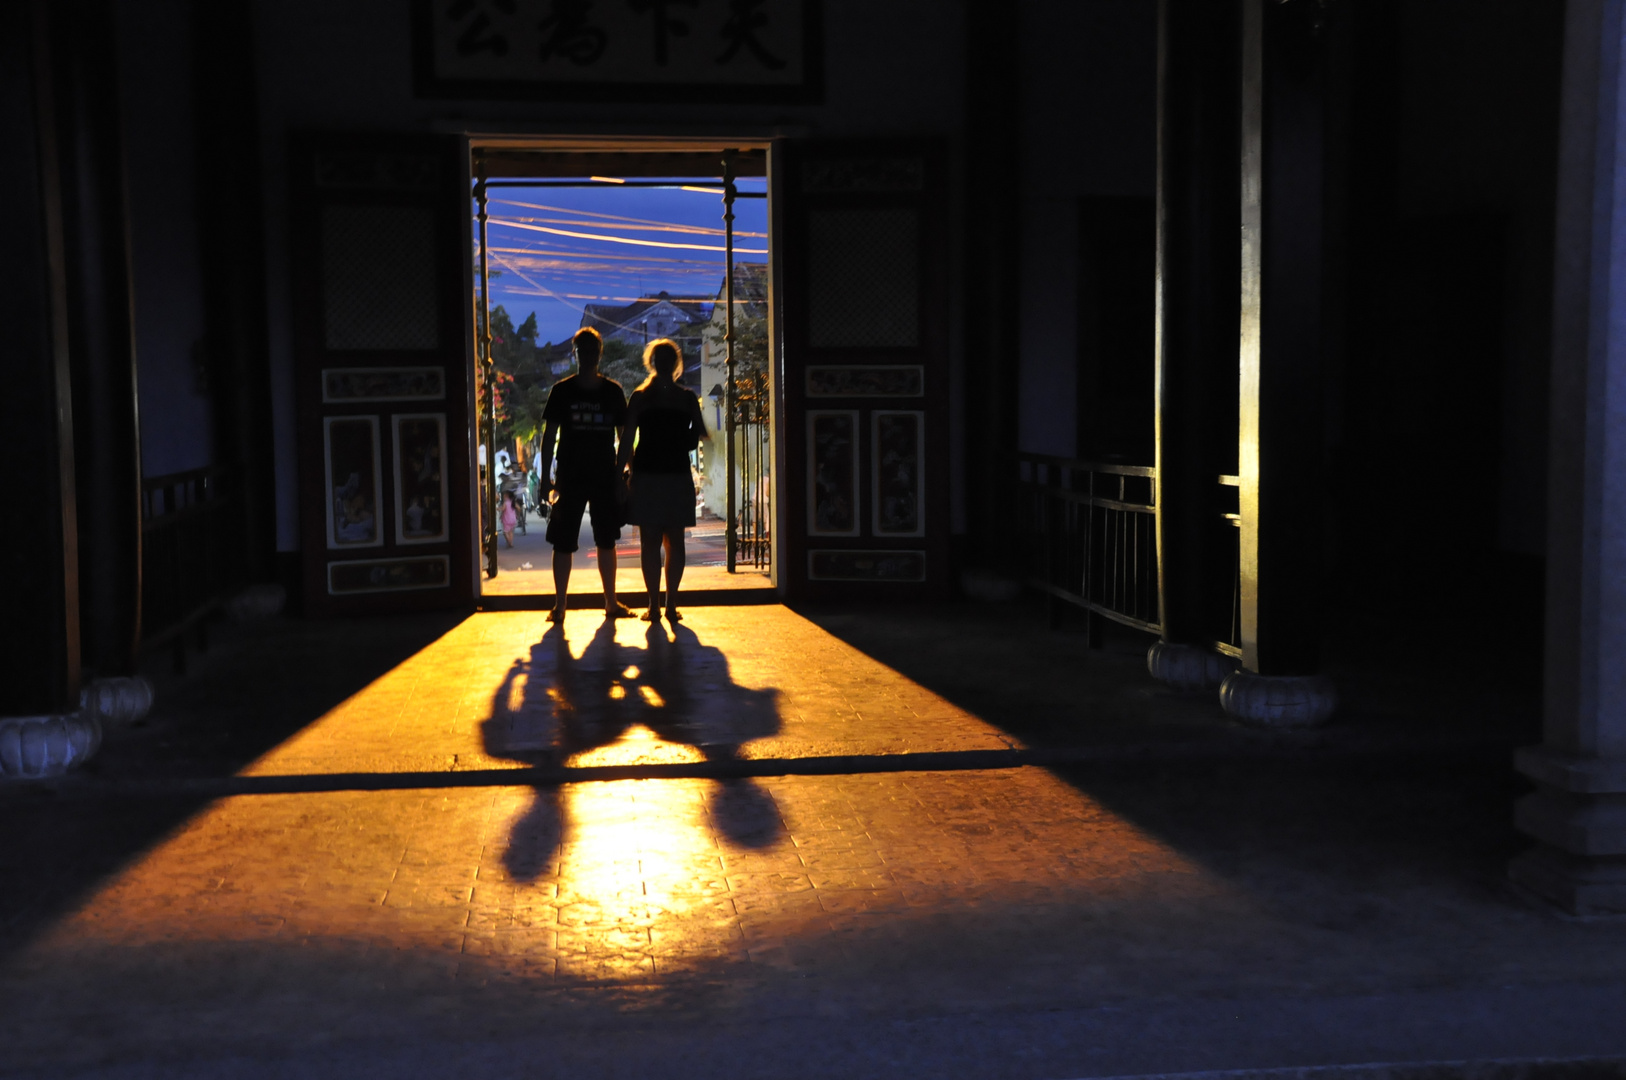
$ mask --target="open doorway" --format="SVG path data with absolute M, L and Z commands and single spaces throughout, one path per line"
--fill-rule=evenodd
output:
M 471 204 L 476 462 L 483 594 L 552 597 L 551 548 L 544 538 L 548 478 L 541 475 L 542 410 L 551 387 L 577 370 L 569 340 L 583 326 L 597 329 L 606 344 L 600 370 L 629 393 L 646 378 L 641 356 L 648 341 L 669 337 L 683 352 L 678 383 L 697 397 L 709 432 L 690 457 L 697 503 L 684 589 L 771 588 L 773 469 L 769 230 L 766 148 L 688 151 L 569 150 L 507 146 L 473 148 Z M 637 527 L 625 526 L 617 546 L 617 592 L 640 593 Z M 597 592 L 599 576 L 590 518 L 584 518 L 571 592 Z M 513 529 L 504 529 L 504 510 L 511 504 Z

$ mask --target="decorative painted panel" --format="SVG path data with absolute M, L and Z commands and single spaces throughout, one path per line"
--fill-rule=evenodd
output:
M 383 531 L 380 523 L 381 489 L 378 416 L 332 417 L 324 419 L 324 451 L 327 516 L 327 547 L 332 548 L 370 547 L 383 545 Z
M 925 412 L 877 410 L 871 415 L 872 435 L 870 452 L 872 471 L 872 529 L 876 537 L 906 537 L 923 536 L 925 532 L 925 499 L 923 475 L 925 446 Z
M 350 402 L 377 402 L 426 400 L 442 400 L 445 396 L 445 380 L 443 367 L 381 367 L 377 368 L 322 368 L 322 400 L 324 404 L 342 404 Z
M 809 365 L 806 377 L 806 392 L 809 397 L 845 397 L 860 398 L 883 397 L 923 397 L 925 392 L 924 365 Z
M 448 538 L 447 503 L 447 479 L 445 471 L 445 414 L 396 414 L 392 419 L 393 431 L 395 499 L 395 540 L 398 545 L 443 542 Z
M 846 550 L 814 549 L 809 552 L 809 579 L 819 581 L 880 582 L 915 583 L 926 580 L 926 553 L 922 550 Z
M 856 536 L 860 534 L 859 505 L 859 479 L 858 412 L 854 410 L 824 410 L 807 412 L 808 472 L 808 530 L 811 535 L 832 536 Z
M 332 562 L 327 563 L 328 593 L 335 596 L 431 589 L 448 587 L 450 580 L 450 561 L 447 555 L 434 555 Z

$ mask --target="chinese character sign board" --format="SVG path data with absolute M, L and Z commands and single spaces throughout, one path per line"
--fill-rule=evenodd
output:
M 421 96 L 558 98 L 564 100 L 716 100 L 746 96 L 752 100 L 811 101 L 819 96 L 819 0 L 418 0 L 416 15 L 417 81 Z

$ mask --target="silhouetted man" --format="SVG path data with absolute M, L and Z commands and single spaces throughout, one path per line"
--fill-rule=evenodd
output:
M 541 477 L 548 477 L 556 456 L 557 469 L 549 489 L 554 495 L 545 537 L 553 548 L 552 564 L 556 594 L 555 606 L 548 616 L 550 623 L 562 621 L 566 609 L 568 586 L 584 510 L 591 505 L 592 532 L 598 555 L 606 614 L 615 619 L 632 613 L 616 599 L 616 542 L 620 537 L 622 491 L 616 471 L 616 434 L 626 420 L 627 404 L 621 385 L 599 374 L 602 339 L 596 330 L 583 327 L 572 339 L 579 372 L 554 384 L 544 408 L 540 463 Z

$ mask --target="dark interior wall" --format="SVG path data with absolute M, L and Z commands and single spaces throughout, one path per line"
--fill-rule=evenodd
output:
M 1498 317 L 1501 371 L 1487 398 L 1496 402 L 1495 431 L 1500 444 L 1493 524 L 1498 549 L 1532 555 L 1541 554 L 1545 529 L 1546 401 L 1550 342 L 1553 221 L 1564 3 L 1505 0 L 1434 0 L 1402 6 L 1404 94 L 1400 123 L 1400 214 L 1421 219 L 1457 215 L 1494 221 L 1501 245 L 1500 305 L 1485 312 Z M 1472 357 L 1464 356 L 1460 376 L 1473 378 Z
M 1360 592 L 1496 597 L 1519 556 L 1540 555 L 1545 522 L 1546 386 L 1550 324 L 1554 179 L 1563 5 L 1503 0 L 1365 0 L 1349 9 L 1347 137 L 1335 183 L 1344 202 L 1340 311 L 1333 349 L 1338 369 L 1329 425 L 1340 492 L 1333 515 L 1335 562 L 1344 581 Z
M 1095 282 L 1117 283 L 1123 268 L 1100 275 L 1089 238 L 1102 230 L 1113 235 L 1120 209 L 1131 231 L 1141 220 L 1140 199 L 1148 207 L 1155 188 L 1156 4 L 1147 0 L 1025 0 L 1021 7 L 1020 77 L 1023 115 L 1018 160 L 1022 216 L 1020 449 L 1070 456 L 1087 437 L 1079 429 L 1080 354 L 1102 355 L 1101 333 L 1113 339 L 1117 324 L 1079 318 L 1081 298 L 1093 310 L 1087 292 Z M 1152 266 L 1149 258 L 1136 265 L 1144 284 L 1146 331 L 1143 356 L 1122 355 L 1123 343 L 1108 346 L 1103 373 L 1115 383 L 1142 381 L 1148 411 L 1152 397 L 1151 312 Z M 1148 255 L 1154 237 L 1145 235 Z
M 319 0 L 255 0 L 256 63 L 261 74 L 260 115 L 266 174 L 266 234 L 277 485 L 278 548 L 290 551 L 298 546 L 293 401 L 289 333 L 286 145 L 291 130 L 433 131 L 546 135 L 674 135 L 757 138 L 779 135 L 840 138 L 896 135 L 949 140 L 951 161 L 959 161 L 964 73 L 964 2 L 941 0 L 825 0 L 826 90 L 823 104 L 808 106 L 741 104 L 697 105 L 646 103 L 627 105 L 425 100 L 413 96 L 409 6 L 394 0 L 353 0 L 342 5 Z M 952 235 L 948 250 L 959 252 L 959 177 L 950 177 L 953 209 L 942 226 Z M 963 342 L 956 328 L 950 330 L 950 366 L 958 371 Z
M 117 19 L 119 76 L 125 133 L 138 382 L 141 411 L 154 422 L 141 424 L 142 474 L 153 477 L 212 464 L 213 420 L 202 348 L 204 330 L 203 283 L 199 257 L 193 108 L 190 77 L 192 50 L 189 0 L 118 0 Z
M 71 710 L 78 701 L 81 659 L 79 616 L 76 487 L 60 178 L 48 23 L 37 20 L 44 5 L 0 4 L 0 136 L 8 150 L 0 156 L 0 289 L 0 335 L 5 342 L 6 393 L 0 395 L 0 450 L 9 466 L 7 527 L 0 531 L 0 716 L 25 716 Z

